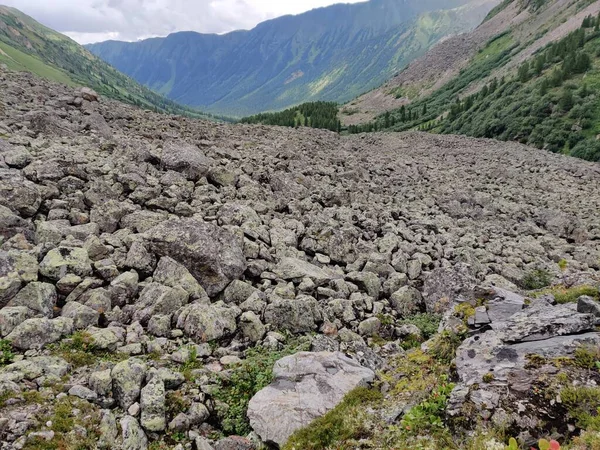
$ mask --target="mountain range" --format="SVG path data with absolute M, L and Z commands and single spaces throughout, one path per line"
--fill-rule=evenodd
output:
M 179 114 L 195 117 L 208 117 L 193 109 L 182 106 L 147 88 L 112 67 L 66 36 L 44 26 L 15 8 L 0 5 L 0 63 L 13 70 L 28 71 L 42 77 L 68 85 L 88 86 L 108 97 L 145 108 L 161 112 Z
M 238 31 L 222 35 L 183 32 L 133 43 L 110 41 L 86 46 L 90 51 L 137 81 L 175 101 L 211 112 L 239 117 L 265 111 L 282 109 L 305 101 L 322 100 L 345 102 L 381 84 L 439 41 L 477 26 L 499 0 L 372 0 L 364 3 L 335 5 L 294 16 L 285 16 L 262 23 L 250 31 Z

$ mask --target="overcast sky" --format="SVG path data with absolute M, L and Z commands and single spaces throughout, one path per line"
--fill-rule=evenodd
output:
M 287 14 L 297 14 L 318 7 L 339 3 L 355 3 L 362 0 L 0 0 L 1 4 L 15 7 L 47 26 L 68 35 L 83 44 L 112 39 L 132 41 L 155 36 L 164 36 L 173 32 L 191 30 L 206 33 L 223 33 L 238 29 L 248 29 L 265 20 Z

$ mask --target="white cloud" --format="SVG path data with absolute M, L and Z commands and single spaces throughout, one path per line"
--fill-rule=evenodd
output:
M 133 41 L 154 36 L 164 36 L 175 31 L 195 31 L 205 33 L 223 33 L 239 29 L 249 29 L 265 20 L 287 14 L 297 14 L 318 7 L 339 3 L 355 3 L 363 0 L 186 0 L 2 0 L 3 4 L 15 7 L 47 26 L 65 34 L 82 44 L 111 39 Z

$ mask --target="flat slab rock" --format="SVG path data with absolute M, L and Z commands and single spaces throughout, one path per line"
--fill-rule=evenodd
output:
M 274 382 L 256 394 L 249 402 L 248 415 L 251 426 L 264 442 L 283 445 L 295 431 L 308 425 L 315 419 L 325 414 L 341 402 L 345 395 L 357 387 L 366 385 L 374 380 L 375 373 L 339 352 L 321 352 L 317 353 L 303 352 L 279 360 L 274 367 Z

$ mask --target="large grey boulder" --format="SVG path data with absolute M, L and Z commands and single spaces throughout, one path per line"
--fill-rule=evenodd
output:
M 85 277 L 92 274 L 92 266 L 87 251 L 83 248 L 61 247 L 49 251 L 40 264 L 40 273 L 44 276 L 54 281 L 58 281 L 67 274 L 74 274 L 81 277 Z
M 27 238 L 31 239 L 34 235 L 33 230 L 33 226 L 31 222 L 20 217 L 7 207 L 0 204 L 0 241 L 9 239 L 15 235 L 21 233 Z
M 179 172 L 186 176 L 190 181 L 195 181 L 207 175 L 210 167 L 215 162 L 210 158 L 206 157 L 202 151 L 198 147 L 182 142 L 168 142 L 163 147 L 161 158 L 162 166 L 167 169 Z
M 294 299 L 287 299 L 276 297 L 267 307 L 264 314 L 264 319 L 265 323 L 271 324 L 274 328 L 283 331 L 289 331 L 293 333 L 301 333 L 317 330 L 319 322 L 322 322 L 322 311 L 316 299 L 309 296 L 299 296 Z
M 577 304 L 568 304 L 551 306 L 543 302 L 539 302 L 529 308 L 516 313 L 506 320 L 492 323 L 492 328 L 503 342 L 522 342 L 543 340 L 553 337 L 579 333 L 592 330 L 596 321 L 595 315 L 591 314 L 577 313 Z
M 146 364 L 140 360 L 135 358 L 131 358 L 115 365 L 111 373 L 113 389 L 113 396 L 123 410 L 126 410 L 139 399 L 143 382 L 145 378 L 147 370 Z
M 73 319 L 62 317 L 54 319 L 42 318 L 34 318 L 28 319 L 15 327 L 5 338 L 11 342 L 13 346 L 21 350 L 38 349 L 43 347 L 48 344 L 56 342 L 62 338 L 73 333 L 74 327 Z
M 24 217 L 32 217 L 40 207 L 42 199 L 37 185 L 27 180 L 16 170 L 0 169 L 0 204 L 8 208 Z
M 30 312 L 30 317 L 38 316 L 52 318 L 57 299 L 57 294 L 54 285 L 46 283 L 37 282 L 33 282 L 24 287 L 6 306 L 20 307 L 26 307 Z
M 469 267 L 466 264 L 462 263 L 452 268 L 440 268 L 432 271 L 425 280 L 422 291 L 425 304 L 428 313 L 439 314 L 445 312 L 456 304 L 468 301 L 475 300 L 475 295 L 474 290 L 477 285 L 477 281 L 472 275 Z
M 284 258 L 273 268 L 273 272 L 284 280 L 290 280 L 308 278 L 312 279 L 317 284 L 322 284 L 327 282 L 334 278 L 339 277 L 329 271 L 302 260 L 288 257 L 289 258 Z
M 133 321 L 139 321 L 142 325 L 146 325 L 153 316 L 172 314 L 188 303 L 188 293 L 183 289 L 178 287 L 176 288 L 167 287 L 157 283 L 150 283 L 141 291 L 139 300 L 134 304 L 135 310 L 133 317 Z
M 159 283 L 172 288 L 182 288 L 187 292 L 192 300 L 197 300 L 208 303 L 209 299 L 204 289 L 186 268 L 170 257 L 162 257 L 159 261 L 154 272 L 153 277 L 155 282 Z
M 120 448 L 123 450 L 146 450 L 148 447 L 148 439 L 136 418 L 128 415 L 119 420 L 122 432 L 122 444 Z
M 38 277 L 38 262 L 35 256 L 28 253 L 15 250 L 3 251 L 0 250 L 0 307 L 2 307 L 18 293 L 23 283 L 37 281 Z
M 78 330 L 85 329 L 91 326 L 97 326 L 100 315 L 98 311 L 90 307 L 74 301 L 73 302 L 69 302 L 61 309 L 61 316 L 73 319 L 74 328 Z
M 249 402 L 247 414 L 253 429 L 265 442 L 283 445 L 294 431 L 304 427 L 333 408 L 343 399 L 345 395 L 357 387 L 367 385 L 375 379 L 375 372 L 362 366 L 355 361 L 338 352 L 334 353 L 327 352 L 317 353 L 302 352 L 277 361 L 273 369 L 274 379 L 271 384 L 256 394 Z
M 232 234 L 212 223 L 208 223 L 192 219 L 166 221 L 151 229 L 146 234 L 150 248 L 157 254 L 163 257 L 167 256 L 185 266 L 211 297 L 223 291 L 232 280 L 239 279 L 247 267 L 242 249 L 237 240 Z
M 183 309 L 178 318 L 177 327 L 184 330 L 185 334 L 197 342 L 207 342 L 220 339 L 226 336 L 233 334 L 236 330 L 236 319 L 241 313 L 240 309 L 233 307 L 228 307 L 218 304 L 211 305 L 197 304 L 190 304 Z
M 163 380 L 157 376 L 150 380 L 146 386 L 141 391 L 140 408 L 141 406 L 141 424 L 144 429 L 150 432 L 159 432 L 165 430 L 166 426 L 165 386 Z

